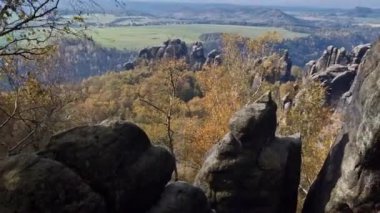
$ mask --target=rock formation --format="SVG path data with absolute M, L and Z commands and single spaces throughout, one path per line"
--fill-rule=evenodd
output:
M 365 45 L 360 45 L 354 48 L 351 53 L 347 53 L 346 49 L 342 47 L 339 49 L 333 46 L 329 46 L 324 52 L 322 56 L 316 61 L 311 61 L 306 64 L 307 76 L 314 80 L 318 80 L 322 82 L 326 87 L 328 93 L 326 98 L 328 103 L 334 106 L 338 103 L 343 94 L 348 91 L 351 86 L 354 79 L 357 73 L 358 65 L 363 59 L 367 51 L 370 49 L 371 45 L 367 44 Z
M 360 64 L 367 51 L 371 48 L 371 44 L 363 44 L 365 45 L 360 45 L 355 47 L 352 52 L 353 59 L 352 60 L 354 64 Z
M 218 49 L 214 49 L 210 51 L 207 56 L 206 64 L 210 66 L 215 65 L 220 65 L 222 62 L 222 57 L 220 51 L 216 50 Z
M 187 46 L 185 42 L 180 40 L 181 39 L 170 39 L 166 41 L 165 41 L 162 46 L 157 46 L 149 48 L 145 48 L 140 51 L 138 57 L 141 58 L 148 60 L 167 58 L 168 59 L 175 59 L 186 58 L 188 53 L 188 51 Z
M 174 160 L 170 153 L 164 148 L 152 146 L 147 136 L 143 130 L 132 124 L 128 123 L 111 122 L 96 126 L 86 127 L 79 127 L 57 135 L 52 138 L 50 143 L 45 151 L 41 152 L 39 155 L 56 161 L 65 165 L 80 175 L 85 182 L 89 184 L 94 191 L 98 192 L 104 196 L 108 209 L 118 212 L 144 212 L 157 200 L 166 184 L 171 178 L 174 167 Z
M 192 46 L 190 56 L 190 65 L 192 70 L 194 71 L 201 70 L 206 60 L 205 56 L 204 55 L 204 50 L 202 42 L 195 42 Z
M 123 64 L 123 68 L 128 71 L 130 70 L 134 70 L 135 68 L 135 64 L 132 62 L 127 62 Z
M 186 59 L 187 63 L 189 64 L 189 68 L 194 71 L 198 71 L 202 69 L 205 64 L 210 65 L 220 65 L 222 62 L 222 57 L 220 51 L 215 49 L 209 52 L 206 59 L 204 47 L 202 42 L 197 42 L 193 43 L 190 47 L 190 51 L 189 52 L 185 42 L 178 39 L 170 39 L 163 43 L 163 46 L 160 46 L 142 49 L 139 53 L 139 59 L 144 59 L 149 61 L 153 61 L 157 59 L 167 58 L 168 59 Z
M 308 213 L 337 212 L 380 212 L 380 204 L 379 189 L 380 183 L 380 91 L 380 41 L 369 52 L 363 62 L 359 67 L 358 74 L 352 87 L 348 93 L 344 96 L 344 106 L 345 124 L 339 136 L 315 182 L 313 184 L 306 199 L 303 212 Z M 357 51 L 357 57 L 363 56 L 363 52 Z
M 58 213 L 71 212 L 87 212 L 102 213 L 106 212 L 105 203 L 102 197 L 90 188 L 81 178 L 81 177 L 60 163 L 31 154 L 26 155 L 21 155 L 12 157 L 6 161 L 0 163 L 0 212 L 5 213 L 14 213 L 12 212 L 25 213 L 56 212 Z
M 301 145 L 299 137 L 276 137 L 275 134 L 277 124 L 276 115 L 277 106 L 272 100 L 270 94 L 266 95 L 258 102 L 247 106 L 233 116 L 229 124 L 230 132 L 216 145 L 213 148 L 196 178 L 195 184 L 204 190 L 211 206 L 217 213 L 264 212 L 295 212 L 297 201 L 297 193 L 299 181 L 301 158 Z
M 174 157 L 164 148 L 152 146 L 144 131 L 133 124 L 124 122 L 105 122 L 99 125 L 80 127 L 61 133 L 53 137 L 45 150 L 40 152 L 36 155 L 32 154 L 15 156 L 0 163 L 0 212 L 8 213 L 15 212 L 25 213 L 44 212 L 93 212 L 97 213 L 140 212 L 148 212 L 158 201 L 164 208 L 166 203 L 170 204 L 169 200 L 181 200 L 181 192 L 173 193 L 165 187 L 169 180 L 174 169 Z M 205 207 L 206 199 L 199 195 L 200 189 L 188 186 L 174 185 L 177 190 L 187 189 L 185 195 L 192 199 L 194 195 L 195 199 L 187 202 Z M 170 198 L 170 195 L 179 196 Z
M 202 190 L 187 183 L 183 182 L 175 182 L 177 183 L 172 183 L 167 186 L 161 196 L 160 201 L 147 213 L 212 213 L 208 203 L 206 198 Z
M 280 81 L 284 83 L 285 83 L 289 81 L 294 80 L 292 77 L 291 73 L 292 67 L 292 61 L 289 55 L 288 51 L 285 51 L 284 55 L 281 57 L 280 62 Z

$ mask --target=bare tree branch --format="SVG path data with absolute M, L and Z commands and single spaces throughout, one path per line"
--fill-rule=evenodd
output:
M 13 119 L 17 112 L 18 108 L 18 101 L 19 97 L 18 92 L 17 90 L 16 95 L 14 103 L 14 109 L 12 113 L 11 114 L 5 113 L 8 114 L 8 118 L 0 125 L 0 129 L 4 127 L 6 125 Z M 3 111 L 5 112 L 5 110 L 0 110 Z

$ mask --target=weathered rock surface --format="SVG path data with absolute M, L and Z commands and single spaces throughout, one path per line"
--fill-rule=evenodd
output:
M 202 42 L 195 42 L 192 46 L 190 56 L 190 65 L 192 70 L 194 71 L 201 70 L 206 60 L 205 56 L 204 55 L 204 50 Z
M 328 103 L 332 105 L 336 105 L 340 100 L 343 94 L 347 92 L 350 88 L 356 76 L 356 70 L 350 70 L 348 66 L 341 65 L 335 64 L 326 69 L 325 71 L 315 73 L 312 77 L 313 80 L 318 80 L 322 82 L 326 88 L 327 92 L 327 96 L 326 98 Z
M 216 65 L 216 66 L 221 64 L 222 63 L 222 59 L 221 52 L 219 50 L 215 49 L 211 50 L 207 55 L 207 57 L 206 64 L 210 66 L 215 65 Z
M 178 39 L 170 39 L 165 41 L 162 46 L 153 47 L 147 48 L 142 49 L 139 53 L 138 59 L 146 60 L 151 62 L 155 60 L 164 58 L 169 59 L 185 59 L 191 70 L 196 71 L 202 70 L 202 69 L 205 64 L 210 66 L 213 65 L 220 65 L 222 62 L 222 57 L 220 51 L 215 49 L 209 52 L 206 59 L 204 47 L 202 42 L 196 42 L 190 45 L 189 51 L 185 42 Z
M 280 137 L 276 137 L 275 134 L 277 124 L 276 115 L 277 105 L 272 101 L 270 94 L 265 96 L 257 103 L 249 105 L 234 115 L 230 122 L 230 132 L 213 148 L 196 178 L 195 185 L 203 189 L 209 201 L 211 208 L 215 209 L 218 213 L 263 212 L 295 212 L 297 201 L 297 193 L 299 181 L 301 158 L 301 145 L 299 137 L 292 137 L 286 138 Z
M 180 40 L 181 39 L 170 39 L 166 41 L 165 41 L 162 46 L 159 46 L 141 49 L 139 53 L 139 58 L 143 58 L 148 60 L 165 58 L 170 59 L 175 59 L 186 58 L 188 53 L 188 51 L 187 46 L 185 42 Z
M 354 48 L 351 53 L 347 53 L 346 49 L 342 47 L 339 49 L 333 46 L 329 46 L 324 52 L 320 59 L 316 61 L 309 61 L 306 65 L 307 74 L 314 80 L 318 80 L 323 83 L 326 87 L 328 93 L 326 98 L 328 103 L 333 106 L 336 106 L 343 94 L 347 92 L 350 88 L 354 80 L 357 73 L 358 65 L 363 59 L 366 54 L 366 52 L 370 49 L 371 45 L 368 44 L 364 45 L 360 45 Z
M 316 180 L 313 184 L 306 199 L 303 212 L 308 213 L 337 212 L 379 212 L 380 209 L 380 107 L 380 41 L 369 52 L 358 71 L 358 75 L 349 93 L 345 95 L 344 103 L 345 125 Z
M 280 81 L 284 83 L 289 81 L 294 80 L 291 73 L 292 69 L 292 61 L 289 55 L 288 51 L 285 51 L 284 55 L 281 57 L 280 62 L 281 63 L 280 68 Z
M 95 192 L 76 174 L 71 170 L 58 162 L 42 158 L 32 154 L 27 155 L 19 155 L 11 158 L 6 161 L 0 163 L 0 212 L 5 213 L 37 213 L 52 212 L 63 213 L 71 212 L 88 213 L 86 212 L 102 213 L 106 213 L 105 203 L 102 197 Z
M 95 191 L 104 197 L 109 212 L 146 212 L 158 199 L 165 186 L 170 179 L 174 168 L 174 159 L 170 153 L 165 149 L 160 147 L 152 146 L 146 134 L 134 124 L 118 122 L 106 122 L 100 125 L 84 127 L 79 127 L 57 135 L 52 138 L 46 150 L 40 153 L 40 156 L 54 160 L 63 164 L 75 172 Z
M 162 193 L 160 201 L 147 213 L 210 213 L 211 211 L 206 197 L 202 190 L 187 183 L 183 182 L 176 182 L 170 184 L 166 187 L 164 192 Z

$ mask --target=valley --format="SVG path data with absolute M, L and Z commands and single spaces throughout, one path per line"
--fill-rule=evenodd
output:
M 190 44 L 199 40 L 201 35 L 212 33 L 231 33 L 250 38 L 254 38 L 263 34 L 276 31 L 285 39 L 292 39 L 308 36 L 304 33 L 298 33 L 275 27 L 258 27 L 250 26 L 228 25 L 206 24 L 168 24 L 166 25 L 159 25 L 112 27 L 90 27 L 89 34 L 93 39 L 96 42 L 102 46 L 109 48 L 125 49 L 132 50 L 139 50 L 146 47 L 153 46 L 159 46 L 164 41 L 171 38 L 180 38 Z

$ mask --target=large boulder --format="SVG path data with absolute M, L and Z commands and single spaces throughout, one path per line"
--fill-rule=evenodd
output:
M 256 103 L 247 106 L 233 116 L 229 124 L 230 131 L 218 144 L 214 146 L 206 160 L 195 181 L 195 185 L 201 188 L 205 192 L 211 206 L 214 209 L 219 213 L 262 212 L 295 212 L 297 201 L 297 193 L 299 181 L 301 158 L 301 145 L 299 137 L 275 137 L 277 123 L 276 116 L 277 107 L 269 93 Z
M 5 213 L 47 213 L 52 212 L 61 213 L 76 212 L 85 213 L 89 212 L 100 213 L 107 213 L 104 199 L 98 194 L 77 175 L 71 170 L 62 164 L 52 160 L 42 158 L 32 154 L 28 155 L 19 155 L 8 159 L 0 163 L 0 212 Z
M 57 135 L 52 138 L 45 151 L 39 153 L 40 156 L 60 162 L 74 171 L 95 191 L 102 195 L 105 199 L 108 211 L 111 212 L 145 212 L 158 200 L 165 186 L 170 179 L 174 168 L 174 157 L 165 149 L 160 147 L 152 146 L 150 141 L 145 132 L 135 125 L 127 122 L 105 122 L 99 125 L 75 128 Z
M 161 195 L 161 200 L 147 213 L 210 213 L 211 211 L 206 197 L 202 190 L 187 183 L 183 182 L 176 182 L 168 185 L 165 190 Z
M 308 213 L 337 212 L 380 212 L 380 104 L 380 41 L 371 50 L 364 61 L 360 66 L 357 77 L 349 93 L 344 96 L 345 106 L 343 113 L 345 116 L 345 124 L 339 136 L 315 182 L 313 184 L 307 196 L 304 206 L 303 212 Z

